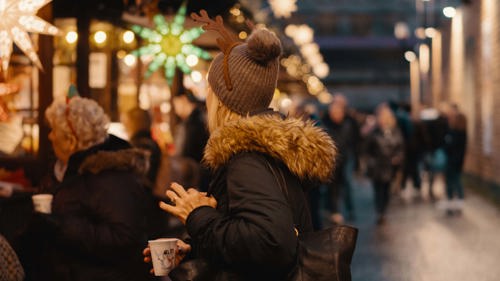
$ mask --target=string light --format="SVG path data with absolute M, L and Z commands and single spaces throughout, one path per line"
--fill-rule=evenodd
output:
M 78 39 L 78 35 L 77 32 L 73 31 L 69 31 L 66 35 L 65 38 L 66 42 L 70 44 L 74 44 Z
M 106 32 L 102 31 L 97 31 L 94 35 L 94 41 L 98 44 L 102 44 L 107 40 L 107 36 Z
M 134 41 L 135 37 L 134 33 L 132 31 L 128 30 L 123 33 L 123 41 L 128 44 L 132 43 Z
M 193 81 L 193 82 L 197 83 L 201 82 L 202 78 L 202 74 L 198 71 L 194 71 L 191 73 L 191 77 Z
M 196 56 L 197 55 L 191 54 L 186 57 L 186 62 L 188 66 L 193 67 L 197 65 L 199 61 L 198 57 Z
M 269 0 L 269 3 L 272 10 L 276 18 L 282 17 L 285 18 L 289 18 L 293 12 L 297 11 L 297 7 L 296 2 L 298 0 Z
M 456 14 L 456 9 L 454 7 L 448 6 L 443 9 L 443 14 L 448 18 L 453 18 Z

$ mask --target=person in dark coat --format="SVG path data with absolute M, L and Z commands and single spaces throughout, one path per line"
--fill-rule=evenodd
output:
M 173 227 L 168 223 L 174 218 L 161 210 L 158 205 L 159 201 L 165 198 L 156 196 L 156 191 L 161 188 L 164 194 L 164 188 L 159 186 L 162 182 L 158 176 L 159 172 L 165 172 L 160 170 L 161 165 L 169 165 L 166 163 L 162 163 L 162 161 L 168 162 L 167 157 L 163 157 L 161 150 L 156 141 L 152 138 L 151 131 L 152 121 L 149 112 L 137 107 L 126 112 L 123 117 L 122 120 L 127 133 L 130 137 L 130 144 L 134 147 L 142 149 L 148 152 L 149 156 L 149 167 L 147 175 L 148 181 L 146 185 L 148 188 L 150 200 L 150 209 L 148 213 L 148 238 L 174 237 L 185 231 L 182 227 L 178 228 Z M 160 174 L 160 178 L 164 176 Z
M 466 150 L 467 139 L 466 126 L 466 117 L 455 105 L 451 114 L 450 113 L 449 122 L 450 128 L 445 137 L 445 144 L 444 146 L 446 154 L 447 164 L 445 169 L 446 183 L 446 192 L 448 201 L 447 212 L 450 215 L 457 213 L 458 214 L 462 213 L 464 194 L 463 185 L 461 179 Z
M 404 145 L 402 136 L 397 126 L 395 117 L 389 107 L 384 104 L 377 108 L 377 126 L 368 138 L 366 143 L 367 165 L 367 173 L 373 182 L 375 204 L 377 215 L 377 224 L 381 224 L 385 222 L 385 217 L 390 198 L 390 186 L 395 176 L 395 172 L 403 162 L 404 158 Z
M 154 139 L 152 138 L 151 131 L 152 122 L 150 114 L 145 110 L 138 107 L 135 107 L 126 112 L 123 116 L 122 122 L 129 137 L 130 144 L 134 147 L 141 148 L 149 152 L 150 156 L 148 175 L 148 178 L 152 185 L 155 183 L 162 157 L 162 153 L 160 148 Z
M 46 111 L 46 117 L 51 128 L 49 136 L 58 160 L 55 167 L 55 175 L 60 184 L 52 188 L 53 194 L 52 214 L 36 213 L 32 223 L 26 233 L 26 237 L 33 247 L 26 249 L 38 257 L 31 258 L 26 272 L 28 280 L 59 280 L 63 281 L 94 280 L 110 281 L 115 280 L 128 280 L 132 281 L 149 280 L 150 276 L 147 269 L 142 262 L 141 250 L 147 243 L 146 216 L 149 202 L 144 184 L 148 166 L 147 152 L 131 148 L 129 143 L 112 135 L 108 135 L 106 129 L 110 121 L 100 106 L 92 100 L 76 96 L 66 100 L 55 100 Z
M 200 163 L 203 157 L 203 152 L 208 139 L 208 131 L 205 114 L 202 106 L 199 101 L 190 90 L 185 90 L 183 93 L 173 98 L 174 109 L 177 115 L 181 120 L 177 127 L 175 138 L 176 158 L 171 159 L 174 163 L 176 161 L 181 163 L 190 164 L 189 161 L 198 166 L 187 173 L 192 173 L 194 178 L 199 180 L 199 189 L 206 192 L 210 180 L 209 173 Z
M 190 158 L 200 163 L 203 157 L 203 151 L 208 139 L 208 131 L 205 114 L 200 103 L 190 90 L 185 90 L 184 93 L 173 98 L 174 107 L 176 114 L 181 120 L 178 129 L 178 134 L 176 134 L 176 147 L 177 155 Z
M 446 133 L 449 131 L 448 117 L 451 109 L 448 103 L 442 103 L 440 106 L 439 111 L 435 109 L 431 108 L 423 110 L 421 114 L 422 119 L 423 137 L 425 146 L 424 157 L 424 168 L 428 171 L 429 193 L 430 200 L 436 200 L 433 189 L 434 181 L 436 176 L 445 172 L 446 160 L 446 154 L 444 150 Z
M 215 272 L 212 280 L 283 280 L 293 269 L 297 258 L 298 234 L 312 231 L 312 225 L 304 190 L 310 181 L 324 181 L 329 179 L 333 169 L 336 149 L 329 135 L 311 122 L 291 117 L 286 118 L 268 109 L 276 86 L 281 46 L 279 39 L 267 29 L 258 29 L 251 34 L 247 42 L 234 47 L 230 53 L 220 54 L 213 60 L 208 76 L 209 86 L 207 101 L 208 120 L 210 136 L 204 155 L 204 162 L 213 170 L 213 177 L 208 191 L 209 197 L 193 189 L 186 190 L 175 182 L 167 193 L 173 204 L 161 204 L 162 208 L 178 217 L 186 225 L 190 238 L 191 252 L 194 257 L 207 261 L 211 270 Z M 222 74 L 227 66 L 227 75 Z
M 359 127 L 355 119 L 351 117 L 347 114 L 347 100 L 342 94 L 336 94 L 332 102 L 329 107 L 328 114 L 324 116 L 322 123 L 334 141 L 339 151 L 337 155 L 337 165 L 331 182 L 328 186 L 330 204 L 328 204 L 332 213 L 331 222 L 339 224 L 343 222 L 343 216 L 340 207 L 340 199 L 343 199 L 344 206 L 346 210 L 348 220 L 354 220 L 355 216 L 354 204 L 352 196 L 353 182 L 353 175 L 356 163 L 357 146 L 359 141 Z

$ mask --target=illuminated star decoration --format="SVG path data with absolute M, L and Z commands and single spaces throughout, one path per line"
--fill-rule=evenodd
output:
M 54 26 L 36 16 L 37 10 L 53 0 L 0 0 L 0 58 L 2 62 L 2 68 L 5 76 L 6 75 L 14 43 L 23 51 L 38 68 L 42 69 L 41 63 L 31 41 L 31 39 L 27 32 L 39 33 L 53 35 L 59 34 L 59 30 Z
M 155 26 L 155 30 L 135 25 L 131 29 L 142 38 L 147 40 L 147 45 L 140 48 L 131 53 L 137 56 L 148 55 L 153 55 L 153 60 L 149 65 L 145 74 L 145 78 L 149 77 L 163 65 L 167 81 L 171 86 L 175 73 L 176 66 L 183 72 L 187 74 L 191 73 L 191 69 L 186 62 L 186 57 L 192 55 L 204 59 L 210 59 L 211 57 L 209 53 L 198 47 L 191 43 L 204 32 L 201 27 L 196 27 L 185 31 L 183 26 L 185 21 L 186 8 L 186 4 L 183 3 L 171 23 L 166 22 L 164 16 L 160 14 L 156 15 L 153 19 Z
M 278 17 L 289 18 L 291 15 L 291 13 L 297 11 L 297 7 L 296 2 L 298 0 L 269 0 L 269 3 L 274 14 L 278 19 Z

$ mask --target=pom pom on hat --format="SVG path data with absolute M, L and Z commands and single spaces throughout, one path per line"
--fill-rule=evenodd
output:
M 252 32 L 252 33 L 247 40 L 247 45 L 248 51 L 248 55 L 258 62 L 265 64 L 275 59 L 281 55 L 281 43 L 275 34 L 268 30 L 263 28 L 264 29 L 258 29 Z

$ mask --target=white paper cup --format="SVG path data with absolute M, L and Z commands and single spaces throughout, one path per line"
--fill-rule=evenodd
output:
M 53 195 L 49 194 L 36 194 L 38 195 L 33 195 L 32 198 L 34 206 L 34 210 L 37 212 L 43 213 L 50 214 L 52 209 L 52 203 Z
M 174 238 L 161 238 L 154 240 L 149 240 L 149 244 L 153 266 L 155 276 L 166 276 L 175 266 L 176 256 L 178 252 L 178 248 L 177 243 L 178 239 Z

